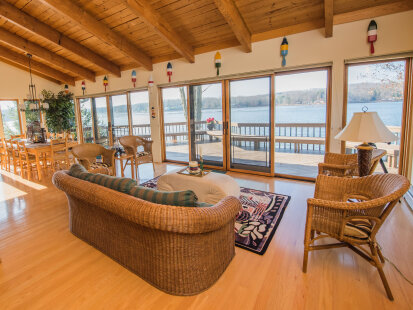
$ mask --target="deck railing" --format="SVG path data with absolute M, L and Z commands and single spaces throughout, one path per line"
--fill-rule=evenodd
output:
M 326 134 L 325 123 L 277 123 L 274 128 L 276 149 L 285 150 L 296 149 L 294 141 L 298 141 L 302 145 L 304 150 L 323 151 Z M 235 144 L 241 147 L 250 147 L 259 150 L 268 149 L 269 137 L 270 123 L 239 123 L 231 122 L 231 136 Z M 169 122 L 164 124 L 164 133 L 166 145 L 188 143 L 188 135 L 187 122 Z M 206 143 L 213 141 L 220 137 L 219 131 L 222 131 L 222 122 L 218 122 L 213 128 L 208 128 L 206 121 L 195 122 L 196 140 Z M 139 125 L 133 125 L 133 135 L 137 135 L 149 138 L 151 134 L 150 124 L 141 124 Z M 115 139 L 129 134 L 129 127 L 127 126 L 112 126 L 112 132 Z M 83 134 L 88 134 L 87 142 L 93 142 L 91 127 L 83 127 Z M 387 126 L 396 136 L 400 137 L 400 126 Z M 99 126 L 100 131 L 107 132 L 108 126 Z M 398 145 L 400 143 L 400 139 L 392 144 Z M 211 139 L 211 132 L 217 133 Z

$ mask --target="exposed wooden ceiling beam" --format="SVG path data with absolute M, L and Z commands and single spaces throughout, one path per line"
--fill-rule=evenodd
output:
M 109 72 L 119 77 L 121 72 L 120 67 L 77 42 L 62 34 L 53 28 L 20 10 L 4 0 L 0 0 L 0 15 L 2 16 L 11 22 L 19 26 L 24 28 L 34 34 L 38 35 L 59 46 L 75 54 Z
M 251 39 L 251 34 L 244 20 L 235 4 L 233 0 L 214 0 L 216 5 L 223 16 L 232 29 L 239 42 L 240 42 L 243 48 L 247 52 L 252 52 Z
M 115 32 L 103 23 L 99 21 L 85 10 L 70 1 L 64 0 L 39 0 L 41 1 L 79 25 L 83 28 L 103 41 L 109 44 L 123 52 L 127 56 L 134 60 L 148 70 L 152 70 L 152 59 L 131 41 L 120 34 Z
M 4 42 L 18 49 L 36 56 L 50 63 L 62 68 L 70 71 L 78 76 L 80 76 L 94 82 L 96 82 L 95 73 L 65 58 L 46 49 L 41 46 L 27 40 L 8 31 L 4 29 L 0 28 L 0 41 Z
M 334 14 L 333 9 L 333 0 L 324 0 L 324 11 L 325 31 L 325 37 L 328 38 L 333 36 L 333 18 Z
M 185 58 L 191 63 L 195 63 L 194 51 L 193 47 L 180 35 L 176 32 L 172 26 L 149 4 L 147 0 L 126 0 L 126 3 L 129 9 L 131 9 L 134 13 L 138 15 L 163 38 L 181 55 Z
M 33 70 L 41 73 L 51 77 L 64 83 L 69 84 L 73 86 L 75 85 L 75 79 L 72 77 L 66 74 L 54 69 L 34 60 L 31 60 L 31 66 Z M 8 60 L 23 66 L 28 67 L 29 65 L 29 61 L 27 56 L 14 52 L 0 45 L 0 57 L 6 58 Z

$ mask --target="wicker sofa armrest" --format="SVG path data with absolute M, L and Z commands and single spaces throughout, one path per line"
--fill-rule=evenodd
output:
M 58 171 L 53 176 L 52 181 L 55 186 L 65 192 L 69 199 L 69 201 L 74 200 L 87 204 L 92 204 L 117 215 L 129 221 L 148 228 L 178 233 L 193 234 L 204 233 L 217 230 L 233 220 L 241 209 L 240 201 L 234 197 L 226 197 L 212 207 L 179 207 L 155 204 L 123 193 L 118 192 L 102 186 L 85 181 L 69 176 L 66 171 Z

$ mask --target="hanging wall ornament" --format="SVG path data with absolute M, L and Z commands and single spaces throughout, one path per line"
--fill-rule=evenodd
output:
M 83 95 L 85 95 L 86 86 L 85 85 L 85 81 L 82 81 L 81 87 L 82 89 Z
M 169 78 L 169 82 L 171 82 L 172 70 L 172 64 L 169 62 L 168 61 L 167 68 L 167 75 Z
M 374 46 L 373 44 L 376 40 L 377 42 L 377 23 L 373 20 L 370 21 L 368 28 L 368 43 L 370 43 L 370 53 L 373 54 L 374 54 Z
M 151 87 L 154 85 L 153 77 L 151 73 L 148 81 L 148 86 Z
M 133 84 L 134 89 L 136 86 L 136 80 L 137 80 L 136 76 L 136 72 L 134 69 L 131 74 L 131 80 Z
M 153 107 L 151 107 L 151 117 L 154 119 L 156 116 L 155 112 L 155 108 Z
M 69 86 L 66 84 L 65 83 L 64 90 L 67 95 L 69 92 Z
M 288 54 L 288 42 L 286 37 L 284 37 L 282 41 L 282 43 L 280 48 L 280 52 L 282 57 L 282 65 L 283 67 L 286 66 L 286 58 L 285 58 Z
M 105 93 L 108 85 L 108 80 L 107 76 L 104 76 L 103 80 L 103 84 L 105 89 Z
M 217 68 L 217 76 L 219 76 L 219 70 L 221 67 L 221 54 L 218 52 L 217 51 L 214 58 L 215 66 L 216 70 Z

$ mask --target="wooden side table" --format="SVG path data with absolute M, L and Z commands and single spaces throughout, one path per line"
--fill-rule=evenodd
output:
M 132 155 L 123 154 L 119 156 L 115 156 L 115 160 L 118 160 L 120 164 L 121 172 L 121 176 L 124 177 L 124 173 L 125 169 L 128 164 L 129 160 L 130 162 L 132 177 L 132 179 L 135 179 L 135 165 L 134 156 Z M 115 166 L 117 166 L 116 164 Z

